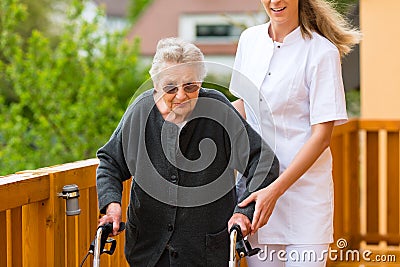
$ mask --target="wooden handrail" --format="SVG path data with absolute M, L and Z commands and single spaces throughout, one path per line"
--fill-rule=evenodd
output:
M 49 180 L 49 176 L 46 172 L 46 174 L 33 174 L 25 175 L 17 174 L 4 177 L 0 179 L 0 212 L 5 210 L 23 206 L 33 202 L 37 202 L 45 200 L 49 198 L 50 191 Z
M 342 135 L 349 132 L 354 132 L 358 131 L 359 127 L 359 120 L 355 119 L 352 119 L 342 125 L 334 127 L 334 132 L 333 130 L 332 136 L 337 136 Z
M 24 171 L 0 178 L 0 223 L 6 227 L 0 227 L 0 236 L 4 237 L 7 242 L 0 242 L 0 266 L 10 267 L 27 266 L 78 266 L 86 253 L 93 238 L 97 227 L 99 215 L 97 201 L 95 174 L 98 163 L 97 158 L 33 170 Z M 65 200 L 56 195 L 62 191 L 63 186 L 68 184 L 78 184 L 80 192 L 79 200 L 81 212 L 79 216 L 68 217 L 65 213 Z M 117 249 L 113 256 L 101 255 L 102 266 L 128 266 L 125 260 L 123 251 L 124 245 L 124 233 L 115 238 L 118 244 Z M 125 209 L 129 199 L 129 190 L 124 190 L 123 209 Z M 85 266 L 91 266 L 91 259 Z M 125 214 L 122 220 L 126 220 Z
M 359 125 L 358 128 L 362 130 L 371 131 L 385 130 L 388 131 L 399 131 L 400 129 L 400 120 L 392 120 L 388 121 L 384 120 L 367 120 L 363 119 L 358 121 Z

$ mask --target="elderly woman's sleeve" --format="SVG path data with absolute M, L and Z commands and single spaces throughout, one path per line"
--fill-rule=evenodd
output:
M 127 166 L 124 155 L 123 150 L 121 132 L 121 122 L 120 124 L 106 144 L 97 151 L 97 156 L 99 160 L 99 163 L 96 174 L 97 184 L 97 192 L 100 212 L 105 214 L 105 210 L 108 205 L 113 202 L 121 203 L 123 187 L 122 181 L 129 179 L 131 175 Z
M 277 179 L 279 175 L 279 162 L 274 152 L 266 142 L 261 138 L 259 134 L 246 123 L 244 126 L 237 134 L 234 141 L 233 153 L 236 169 L 243 174 L 244 177 L 247 177 L 246 184 L 246 188 L 243 194 L 238 201 L 239 203 L 246 198 L 253 192 L 263 188 L 267 186 Z M 243 208 L 236 206 L 234 213 L 241 213 L 247 216 L 251 221 L 252 219 L 255 207 L 255 203 L 254 202 Z

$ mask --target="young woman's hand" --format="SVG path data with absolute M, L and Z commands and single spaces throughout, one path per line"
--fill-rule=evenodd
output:
M 275 189 L 274 182 L 268 186 L 253 193 L 238 205 L 240 207 L 244 207 L 253 202 L 255 202 L 255 211 L 253 217 L 250 234 L 254 234 L 259 228 L 265 225 L 268 221 L 272 213 L 274 208 L 277 201 L 281 194 Z

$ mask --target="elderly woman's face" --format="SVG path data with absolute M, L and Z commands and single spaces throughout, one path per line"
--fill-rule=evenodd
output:
M 190 64 L 167 64 L 159 77 L 159 81 L 155 86 L 155 88 L 158 93 L 162 93 L 162 100 L 164 103 L 163 107 L 167 110 L 160 110 L 163 115 L 171 113 L 179 117 L 185 117 L 194 109 L 201 85 L 199 78 L 198 68 Z

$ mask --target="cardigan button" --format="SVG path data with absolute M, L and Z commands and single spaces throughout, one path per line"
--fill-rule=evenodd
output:
M 171 181 L 172 183 L 176 183 L 177 181 L 177 176 L 176 175 L 172 175 L 171 177 Z
M 167 228 L 169 232 L 173 231 L 174 228 L 172 224 L 168 224 Z
M 171 251 L 170 253 L 171 257 L 176 258 L 178 258 L 178 252 L 174 251 Z

